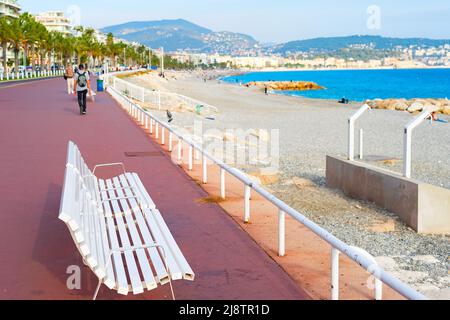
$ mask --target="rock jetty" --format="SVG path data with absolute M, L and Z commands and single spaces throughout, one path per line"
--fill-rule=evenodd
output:
M 268 90 L 279 91 L 295 91 L 318 90 L 326 89 L 316 83 L 307 81 L 270 81 L 268 82 L 251 82 L 246 85 L 252 87 L 254 86 L 259 88 L 263 88 L 267 87 Z
M 421 111 L 427 110 L 441 114 L 450 115 L 450 100 L 446 99 L 417 99 L 406 100 L 408 99 L 384 99 L 367 100 L 366 102 L 371 108 L 376 109 L 395 110 L 400 111 L 404 111 L 412 113 L 423 112 Z

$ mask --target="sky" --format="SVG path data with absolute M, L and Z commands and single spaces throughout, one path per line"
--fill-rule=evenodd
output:
M 450 39 L 450 0 L 444 0 L 321 0 L 166 0 L 162 1 L 146 0 L 18 0 L 23 10 L 33 13 L 52 10 L 63 11 L 72 18 L 80 21 L 82 25 L 98 28 L 131 21 L 143 21 L 182 18 L 215 31 L 229 31 L 248 34 L 265 43 L 278 43 L 309 38 L 361 34 L 379 35 L 395 37 L 424 37 L 438 39 Z

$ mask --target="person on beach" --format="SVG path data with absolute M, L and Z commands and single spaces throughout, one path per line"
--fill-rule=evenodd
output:
M 266 97 L 268 94 L 268 88 L 266 84 L 264 90 Z
M 73 83 L 74 71 L 72 65 L 69 63 L 68 63 L 65 70 L 64 78 L 66 79 L 67 83 L 67 87 L 68 93 L 69 95 L 74 94 L 74 81 Z
M 85 115 L 87 112 L 87 96 L 88 90 L 91 97 L 92 93 L 89 73 L 85 69 L 84 65 L 80 64 L 78 70 L 74 75 L 74 86 L 76 86 L 76 94 L 78 98 L 78 102 L 80 110 L 80 114 Z

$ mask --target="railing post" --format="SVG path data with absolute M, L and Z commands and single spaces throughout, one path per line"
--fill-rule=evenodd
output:
M 338 250 L 334 248 L 332 248 L 331 253 L 331 299 L 334 300 L 339 300 L 339 256 L 340 254 Z
M 278 220 L 279 228 L 279 254 L 278 252 L 279 257 L 284 257 L 285 255 L 285 242 L 286 236 L 285 225 L 285 221 L 286 215 L 284 211 L 280 210 L 279 213 L 279 222 Z
M 161 126 L 161 144 L 164 145 L 165 145 L 165 127 L 163 126 Z
M 155 137 L 157 141 L 159 138 L 159 123 L 155 121 L 156 122 L 155 131 Z
M 244 221 L 245 223 L 249 223 L 250 219 L 250 204 L 251 190 L 250 186 L 246 185 L 245 184 L 244 193 Z
M 153 120 L 154 119 L 150 118 L 150 134 L 153 135 Z
M 192 171 L 193 167 L 193 149 L 192 145 L 189 145 L 188 160 L 188 167 L 189 171 Z
M 430 111 L 425 110 L 417 117 L 405 126 L 404 133 L 404 162 L 403 175 L 407 178 L 411 178 L 412 166 L 412 133 L 414 129 L 418 126 L 431 115 Z
M 382 295 L 383 285 L 382 281 L 377 278 L 375 278 L 375 300 L 380 301 L 382 300 Z
M 178 149 L 177 156 L 177 160 L 180 162 L 182 159 L 182 149 L 183 141 L 179 136 L 178 138 L 178 142 L 177 149 Z
M 173 134 L 170 130 L 169 132 L 169 152 L 172 152 L 173 150 Z
M 220 168 L 220 194 L 222 199 L 225 199 L 226 197 L 226 189 L 225 174 L 225 170 L 222 168 Z
M 148 130 L 149 126 L 149 116 L 147 115 L 145 115 L 145 129 Z
M 207 184 L 208 179 L 207 174 L 207 158 L 205 154 L 203 154 L 202 165 L 202 170 L 203 184 Z

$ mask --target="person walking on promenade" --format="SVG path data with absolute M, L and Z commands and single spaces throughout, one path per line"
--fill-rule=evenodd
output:
M 74 86 L 76 86 L 76 93 L 74 94 L 78 96 L 78 102 L 80 109 L 80 114 L 85 115 L 87 112 L 87 99 L 86 99 L 88 91 L 92 97 L 92 93 L 90 79 L 88 72 L 86 72 L 84 65 L 80 64 L 78 71 L 74 75 Z
M 74 94 L 74 83 L 73 79 L 74 75 L 74 71 L 72 65 L 69 63 L 68 63 L 65 70 L 64 78 L 66 79 L 67 83 L 67 87 L 68 93 L 69 95 Z

